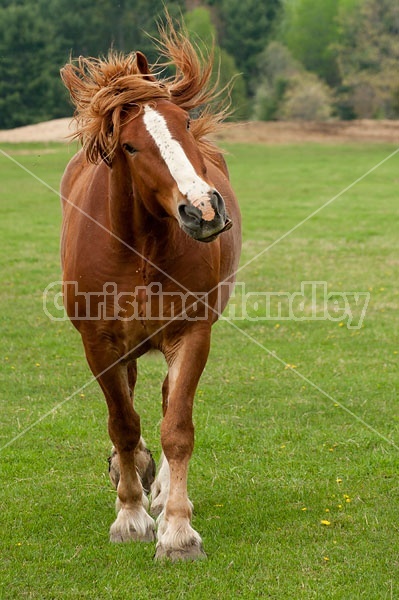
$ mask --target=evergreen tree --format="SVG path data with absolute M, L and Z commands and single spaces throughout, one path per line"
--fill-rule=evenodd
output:
M 219 39 L 222 47 L 233 56 L 238 68 L 242 72 L 250 93 L 252 89 L 251 80 L 256 76 L 258 55 L 265 47 L 271 34 L 274 20 L 280 6 L 280 0 L 221 0 L 219 6 L 219 15 L 221 23 Z
M 37 122 L 58 116 L 66 110 L 66 102 L 62 102 L 60 94 L 61 86 L 57 87 L 54 83 L 58 78 L 59 67 L 52 62 L 52 46 L 53 34 L 50 24 L 41 18 L 39 6 L 33 2 L 26 5 L 11 4 L 0 11 L 0 128 L 7 128 L 14 127 L 30 123 Z M 59 101 L 64 109 L 59 110 Z
M 332 46 L 338 39 L 338 28 L 337 17 L 341 0 L 323 0 L 318 2 L 314 0 L 286 0 L 284 7 L 284 13 L 281 23 L 281 37 L 295 59 L 301 62 L 306 69 L 314 72 L 331 85 L 336 85 L 339 80 L 338 68 L 335 53 Z
M 224 90 L 223 95 L 230 94 L 231 110 L 231 118 L 236 120 L 248 117 L 248 106 L 245 81 L 242 75 L 238 72 L 234 58 L 217 44 L 217 33 L 216 28 L 212 21 L 210 10 L 204 7 L 199 7 L 189 12 L 185 15 L 185 23 L 193 42 L 197 44 L 201 50 L 206 55 L 214 46 L 214 57 L 213 80 L 218 82 L 218 86 L 221 91 Z
M 37 0 L 11 1 L 3 0 L 0 9 L 0 128 L 10 128 L 54 118 L 71 115 L 72 109 L 59 76 L 59 70 L 69 59 L 80 55 L 93 56 L 105 55 L 111 46 L 125 52 L 140 50 L 147 54 L 150 61 L 155 61 L 157 57 L 153 42 L 147 34 L 157 36 L 157 20 L 162 18 L 164 11 L 163 0 L 121 0 L 117 3 L 113 0 Z M 167 5 L 171 16 L 179 16 L 184 0 L 170 0 Z

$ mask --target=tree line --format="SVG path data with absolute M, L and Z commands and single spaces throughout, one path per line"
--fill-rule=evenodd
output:
M 399 4 L 397 0 L 244 0 L 169 0 L 166 4 L 171 17 L 184 20 L 189 33 L 198 44 L 208 47 L 215 43 L 215 80 L 219 76 L 221 88 L 234 77 L 231 99 L 233 118 L 269 120 L 297 119 L 314 120 L 368 118 L 399 118 Z M 71 115 L 71 106 L 59 76 L 59 70 L 71 57 L 105 55 L 110 47 L 125 52 L 141 49 L 153 63 L 158 58 L 151 36 L 157 36 L 157 21 L 163 18 L 165 2 L 160 0 L 37 0 L 0 0 L 0 128 L 9 128 Z

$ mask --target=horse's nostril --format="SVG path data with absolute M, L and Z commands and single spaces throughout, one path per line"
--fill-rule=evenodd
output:
M 179 214 L 183 224 L 190 228 L 197 228 L 201 225 L 202 215 L 199 209 L 192 205 L 181 204 L 178 208 Z
M 225 204 L 222 196 L 215 190 L 214 190 L 211 197 L 211 204 L 218 215 L 223 216 L 225 215 Z

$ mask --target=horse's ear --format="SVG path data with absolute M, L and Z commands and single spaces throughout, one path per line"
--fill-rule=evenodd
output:
M 145 76 L 149 79 L 153 81 L 157 80 L 156 79 L 151 73 L 146 56 L 141 52 L 137 50 L 136 55 L 136 62 L 138 70 L 141 74 Z

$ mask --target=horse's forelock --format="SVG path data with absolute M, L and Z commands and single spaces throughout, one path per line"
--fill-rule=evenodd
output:
M 111 51 L 106 60 L 81 58 L 75 63 L 69 63 L 62 71 L 61 76 L 70 93 L 71 99 L 75 106 L 75 117 L 77 124 L 75 137 L 79 138 L 90 162 L 96 162 L 101 158 L 107 156 L 111 158 L 119 139 L 120 119 L 122 111 L 155 99 L 170 99 L 170 93 L 167 87 L 155 81 L 139 71 L 131 54 L 125 57 Z
M 87 158 L 91 162 L 96 162 L 101 158 L 110 162 L 118 144 L 122 114 L 135 106 L 139 107 L 148 102 L 167 99 L 186 110 L 190 111 L 213 100 L 217 94 L 216 85 L 211 83 L 213 55 L 205 56 L 192 45 L 185 31 L 177 32 L 168 16 L 166 28 L 160 27 L 159 49 L 165 60 L 164 65 L 169 64 L 175 66 L 175 75 L 166 79 L 160 79 L 154 71 L 148 68 L 145 57 L 141 53 L 124 55 L 113 50 L 103 59 L 87 58 L 81 57 L 75 62 L 71 61 L 61 72 L 61 76 L 70 93 L 71 99 L 76 108 L 75 115 L 77 126 L 75 137 L 80 139 Z M 215 130 L 223 119 L 224 111 L 214 112 L 208 110 L 193 122 L 193 132 L 198 141 L 205 135 Z M 212 147 L 205 145 L 206 154 L 212 154 Z

